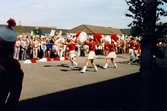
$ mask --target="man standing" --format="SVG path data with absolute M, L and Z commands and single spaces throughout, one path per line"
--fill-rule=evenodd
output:
M 17 60 L 13 58 L 14 52 L 14 48 L 15 42 L 17 38 L 16 32 L 12 29 L 14 28 L 16 24 L 14 19 L 10 19 L 7 21 L 8 25 L 9 26 L 0 28 L 0 72 L 3 72 L 1 73 L 0 74 L 0 83 L 1 81 L 0 88 L 0 110 L 3 111 L 15 111 L 19 100 L 22 88 L 22 86 L 23 78 L 24 74 L 21 68 L 20 64 Z

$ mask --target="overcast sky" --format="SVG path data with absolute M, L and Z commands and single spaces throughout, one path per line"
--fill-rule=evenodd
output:
M 110 27 L 119 28 L 128 28 L 127 26 L 132 20 L 131 18 L 125 17 L 125 15 L 124 14 L 128 12 L 128 6 L 125 1 L 126 0 L 0 0 L 0 24 L 6 24 L 6 21 L 10 18 L 12 18 L 16 20 L 17 25 L 18 25 L 20 21 L 23 26 L 52 26 L 57 28 L 70 29 L 78 26 L 82 24 L 86 24 L 93 25 Z M 163 22 L 167 22 L 167 17 L 161 17 L 161 21 Z M 167 4 L 164 4 L 163 8 L 167 11 Z

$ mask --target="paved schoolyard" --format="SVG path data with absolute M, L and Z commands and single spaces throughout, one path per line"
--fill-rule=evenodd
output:
M 84 73 L 80 73 L 80 71 L 84 65 L 86 57 L 80 57 L 75 60 L 78 62 L 78 66 L 71 69 L 69 67 L 70 63 L 68 60 L 64 61 L 58 61 L 44 62 L 40 62 L 29 64 L 24 64 L 22 61 L 21 64 L 22 68 L 25 74 L 24 78 L 22 95 L 20 100 L 22 100 L 33 97 L 44 95 L 50 93 L 68 89 L 94 83 L 111 79 L 116 78 L 134 73 L 139 72 L 139 65 L 128 65 L 127 59 L 128 60 L 127 56 L 123 56 L 119 55 L 117 59 L 116 59 L 118 67 L 119 68 L 114 68 L 112 63 L 109 63 L 109 67 L 108 69 L 104 69 L 102 68 L 105 63 L 105 59 L 104 56 L 97 57 L 95 61 L 98 67 L 99 71 L 97 72 L 96 73 L 90 63 L 89 65 L 86 72 Z M 45 87 L 45 90 L 42 89 Z
M 119 54 L 115 60 L 119 68 L 114 68 L 110 62 L 109 64 L 109 68 L 105 69 L 102 68 L 105 63 L 105 56 L 98 56 L 95 60 L 99 70 L 98 72 L 94 72 L 94 68 L 93 68 L 90 63 L 85 73 L 80 73 L 80 71 L 84 65 L 86 57 L 80 57 L 76 59 L 78 66 L 71 70 L 69 67 L 70 63 L 69 61 L 58 61 L 44 62 L 40 62 L 29 64 L 24 64 L 23 61 L 20 61 L 23 70 L 25 74 L 23 84 L 23 88 L 18 106 L 17 111 L 84 111 L 118 111 L 137 111 L 138 107 L 140 87 L 140 80 L 139 65 L 129 65 L 128 62 L 129 58 L 128 54 Z M 166 92 L 164 82 L 160 76 L 161 75 L 155 74 L 152 84 L 150 97 L 150 109 L 166 109 L 166 96 Z
M 118 110 L 124 109 L 128 106 L 136 96 L 138 88 L 134 86 L 139 84 L 139 65 L 129 65 L 128 62 L 129 58 L 128 54 L 123 55 L 121 54 L 114 60 L 117 62 L 118 68 L 114 68 L 112 63 L 109 63 L 109 67 L 106 69 L 102 68 L 105 63 L 105 56 L 99 56 L 95 59 L 95 63 L 97 64 L 99 71 L 96 73 L 90 63 L 85 73 L 80 73 L 80 71 L 84 65 L 86 57 L 80 57 L 76 59 L 78 66 L 73 69 L 69 68 L 70 63 L 68 60 L 62 61 L 40 62 L 30 64 L 26 64 L 20 61 L 22 68 L 25 74 L 23 84 L 23 88 L 22 92 L 18 106 L 18 111 L 26 110 L 29 111 L 41 111 L 70 110 L 94 110 L 99 109 L 97 110 L 104 109 L 108 110 L 111 109 L 120 109 Z M 130 103 L 125 101 L 130 96 Z

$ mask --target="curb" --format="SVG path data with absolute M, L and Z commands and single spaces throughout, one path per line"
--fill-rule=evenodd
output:
M 28 60 L 30 59 L 24 61 L 25 64 L 29 64 L 33 63 L 44 62 L 56 61 L 60 61 L 69 60 L 68 57 L 63 57 L 59 58 L 57 57 L 53 59 L 49 58 L 43 58 L 38 60 L 32 59 Z

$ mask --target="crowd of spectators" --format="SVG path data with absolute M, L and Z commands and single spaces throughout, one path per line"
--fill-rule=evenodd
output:
M 56 53 L 53 49 L 52 51 L 52 46 L 57 42 L 55 42 L 58 38 L 57 39 L 53 36 L 54 37 L 45 37 L 47 36 L 39 37 L 37 35 L 37 37 L 26 35 L 22 35 L 24 36 L 18 36 L 16 41 L 15 46 L 14 59 L 23 61 L 21 60 L 32 59 L 38 59 L 36 60 L 43 58 L 51 58 L 60 57 L 59 53 Z M 115 49 L 117 54 L 127 54 L 128 52 L 129 44 L 129 40 L 118 39 L 116 47 Z M 87 45 L 76 45 L 75 51 L 77 51 L 80 57 L 81 56 L 87 56 L 89 49 Z M 99 41 L 99 43 L 96 47 L 96 52 L 95 50 L 96 55 L 104 55 L 104 43 L 105 42 Z M 66 48 L 63 52 L 62 56 L 68 56 L 68 49 Z M 63 44 L 55 44 L 59 46 L 59 50 L 61 50 L 63 46 Z M 65 39 L 64 37 L 65 41 L 67 41 L 66 37 Z
M 160 47 L 167 47 L 167 40 L 165 39 L 163 40 L 158 40 L 157 44 L 156 45 Z

